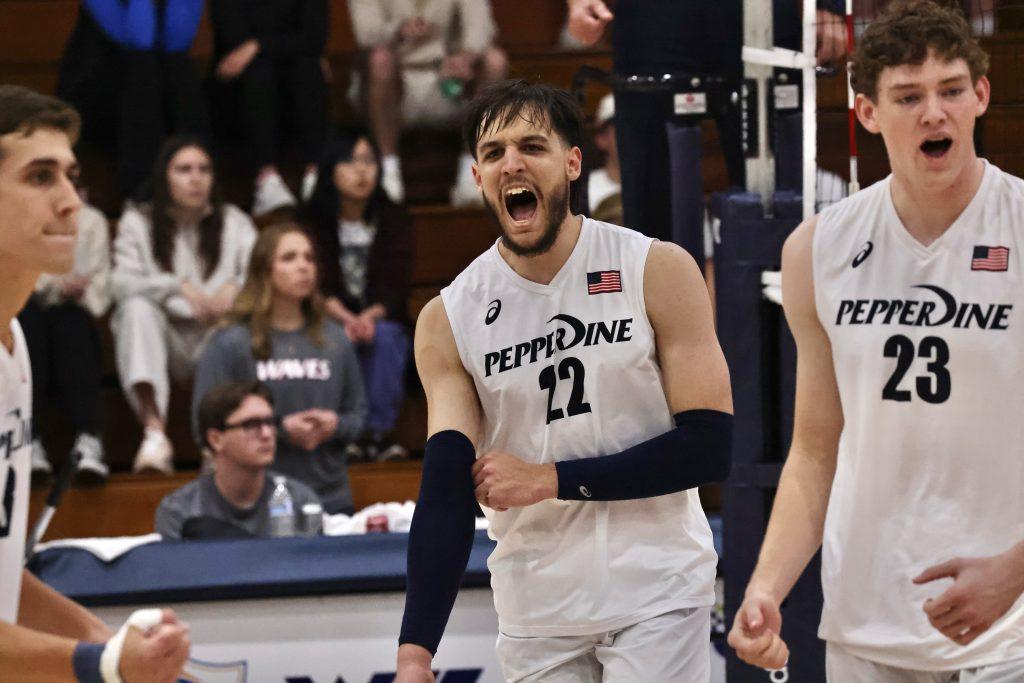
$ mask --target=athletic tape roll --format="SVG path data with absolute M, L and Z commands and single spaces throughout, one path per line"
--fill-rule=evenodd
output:
M 118 671 L 120 659 L 128 629 L 134 627 L 144 634 L 161 623 L 163 617 L 162 610 L 157 608 L 135 610 L 117 632 L 106 644 L 100 660 L 100 673 L 105 683 L 123 683 Z

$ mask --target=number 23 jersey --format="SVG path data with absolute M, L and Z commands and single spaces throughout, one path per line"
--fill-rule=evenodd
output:
M 947 231 L 928 247 L 915 240 L 898 219 L 890 194 L 891 176 L 821 213 L 814 233 L 813 262 L 817 314 L 829 337 L 844 420 L 824 534 L 822 580 L 825 601 L 820 635 L 861 657 L 893 666 L 923 670 L 970 668 L 1024 656 L 1024 600 L 1018 600 L 1004 617 L 965 648 L 952 642 L 930 625 L 922 609 L 926 599 L 940 595 L 952 584 L 948 578 L 917 587 L 910 580 L 926 568 L 957 557 L 983 557 L 1004 552 L 1024 538 L 1024 284 L 1024 182 L 985 162 L 984 177 L 974 198 Z
M 472 377 L 484 412 L 479 456 L 491 450 L 505 451 L 534 464 L 615 453 L 674 428 L 657 361 L 654 334 L 646 315 L 642 276 L 652 240 L 636 232 L 585 218 L 577 244 L 561 269 L 547 286 L 529 281 L 516 274 L 494 246 L 479 257 L 441 294 L 463 364 Z M 485 509 L 497 546 L 489 561 L 500 631 L 512 637 L 582 635 L 617 629 L 675 609 L 712 605 L 716 558 L 709 527 L 695 490 L 641 500 L 606 502 L 548 500 L 536 505 L 499 512 Z

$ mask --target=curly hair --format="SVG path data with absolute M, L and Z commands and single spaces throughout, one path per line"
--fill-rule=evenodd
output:
M 970 27 L 959 8 L 933 0 L 895 0 L 870 24 L 855 49 L 851 59 L 851 83 L 855 92 L 874 100 L 877 96 L 878 79 L 885 68 L 908 64 L 921 65 L 932 50 L 939 58 L 949 61 L 963 59 L 967 65 L 974 83 L 988 72 L 989 57 L 971 34 Z

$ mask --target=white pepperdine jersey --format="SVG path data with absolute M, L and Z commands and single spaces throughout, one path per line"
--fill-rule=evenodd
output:
M 824 529 L 822 580 L 825 602 L 819 635 L 864 659 L 914 670 L 951 670 L 978 667 L 1024 656 L 1024 598 L 1018 600 L 1006 615 L 966 647 L 956 644 L 932 627 L 921 608 L 927 598 L 940 596 L 951 584 L 949 578 L 918 586 L 911 582 L 922 570 L 954 558 L 990 556 L 1004 552 L 1024 538 L 1024 201 L 1024 182 L 986 163 L 982 184 L 964 211 L 940 238 L 927 247 L 914 239 L 899 220 L 890 195 L 891 176 L 826 210 L 819 216 L 813 240 L 813 264 L 817 314 L 830 339 L 844 420 L 836 471 Z
M 585 218 L 579 238 L 568 260 L 547 286 L 518 276 L 493 246 L 478 258 L 441 294 L 463 364 L 473 378 L 483 411 L 481 454 L 500 449 L 536 464 L 613 454 L 675 427 L 664 392 L 652 327 L 646 315 L 642 280 L 651 239 L 633 231 Z M 582 635 L 617 629 L 675 609 L 712 605 L 716 560 L 711 533 L 695 489 L 654 498 L 611 502 L 548 500 L 536 505 L 499 512 L 485 509 L 497 547 L 488 560 L 501 633 L 516 637 Z
M 0 343 L 0 622 L 17 623 L 26 534 L 30 485 L 31 417 L 31 370 L 26 343 L 18 322 L 15 318 L 11 323 L 14 344 L 13 353 Z

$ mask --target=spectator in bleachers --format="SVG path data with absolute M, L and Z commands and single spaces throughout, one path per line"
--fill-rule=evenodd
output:
M 68 418 L 77 436 L 72 449 L 81 455 L 76 474 L 79 479 L 96 483 L 105 480 L 109 474 L 100 437 L 99 397 L 101 380 L 101 352 L 95 320 L 103 316 L 111 304 L 109 229 L 108 221 L 99 210 L 84 204 L 77 217 L 78 233 L 73 266 L 69 273 L 57 276 L 45 274 L 38 279 L 34 293 L 19 316 L 30 354 L 33 379 L 33 436 L 31 458 L 33 476 L 48 476 L 53 471 L 41 441 L 42 423 L 49 388 L 54 389 L 59 396 L 59 405 Z
M 504 51 L 494 45 L 495 27 L 488 0 L 348 0 L 355 40 L 365 53 L 365 68 L 353 77 L 349 98 L 365 106 L 372 130 L 382 152 L 381 165 L 383 185 L 393 202 L 404 200 L 404 187 L 398 153 L 399 132 L 402 127 L 458 127 L 470 92 L 506 78 L 509 62 Z M 463 149 L 450 199 L 455 206 L 483 205 L 472 175 L 473 157 Z
M 327 97 L 322 60 L 328 35 L 329 21 L 329 0 L 211 0 L 211 16 L 215 39 L 216 76 L 225 81 L 238 80 L 240 99 L 238 116 L 255 175 L 253 214 L 259 216 L 297 202 L 281 176 L 278 163 L 281 152 L 283 115 L 288 112 L 296 135 L 296 151 L 305 168 L 301 194 L 306 198 L 312 188 L 317 157 L 327 125 Z
M 623 225 L 620 169 L 617 149 L 614 116 L 614 96 L 608 93 L 600 100 L 595 117 L 594 145 L 603 154 L 603 164 L 588 173 L 586 188 L 588 215 L 594 219 L 618 225 Z
M 228 317 L 229 326 L 217 331 L 204 350 L 197 369 L 193 398 L 193 428 L 199 430 L 199 400 L 211 386 L 229 380 L 258 380 L 266 384 L 273 396 L 279 427 L 275 470 L 306 483 L 319 495 L 325 512 L 351 514 L 354 510 L 348 479 L 345 446 L 363 430 L 366 414 L 365 399 L 356 354 L 343 329 L 324 315 L 323 298 L 317 289 L 318 269 L 312 241 L 300 226 L 286 222 L 264 228 L 254 246 L 245 283 Z
M 83 0 L 77 24 L 61 61 L 57 94 L 82 112 L 85 138 L 106 144 L 111 131 L 115 138 L 118 182 L 122 196 L 137 200 L 163 140 L 172 135 L 186 133 L 206 137 L 209 131 L 208 115 L 198 75 L 188 55 L 203 13 L 204 0 Z
M 166 540 L 235 537 L 268 537 L 272 535 L 269 502 L 278 474 L 269 469 L 274 461 L 277 429 L 271 392 L 263 384 L 253 381 L 248 382 L 232 381 L 215 386 L 204 394 L 198 406 L 198 428 L 204 446 L 213 457 L 213 471 L 167 495 L 160 503 L 155 516 L 155 530 Z M 297 526 L 303 505 L 320 502 L 316 493 L 300 481 L 285 476 L 285 484 L 290 493 Z
M 248 215 L 219 199 L 210 152 L 194 139 L 178 138 L 168 141 L 161 150 L 153 172 L 153 195 L 150 203 L 124 211 L 114 243 L 113 291 L 117 306 L 112 320 L 118 372 L 124 392 L 146 431 L 132 467 L 136 471 L 147 469 L 168 473 L 173 472 L 173 447 L 165 432 L 170 389 L 169 374 L 183 379 L 189 376 L 202 344 L 215 323 L 231 308 L 242 281 L 257 231 Z
M 314 234 L 320 258 L 322 290 L 326 297 L 325 312 L 343 326 L 349 339 L 356 344 L 369 408 L 365 435 L 349 449 L 352 456 L 378 460 L 406 458 L 407 452 L 390 437 L 404 402 L 405 372 L 410 350 L 406 311 L 413 260 L 413 244 L 410 220 L 404 208 L 391 202 L 381 186 L 379 156 L 370 136 L 365 131 L 353 130 L 341 134 L 327 146 L 320 165 L 318 182 L 304 216 Z

